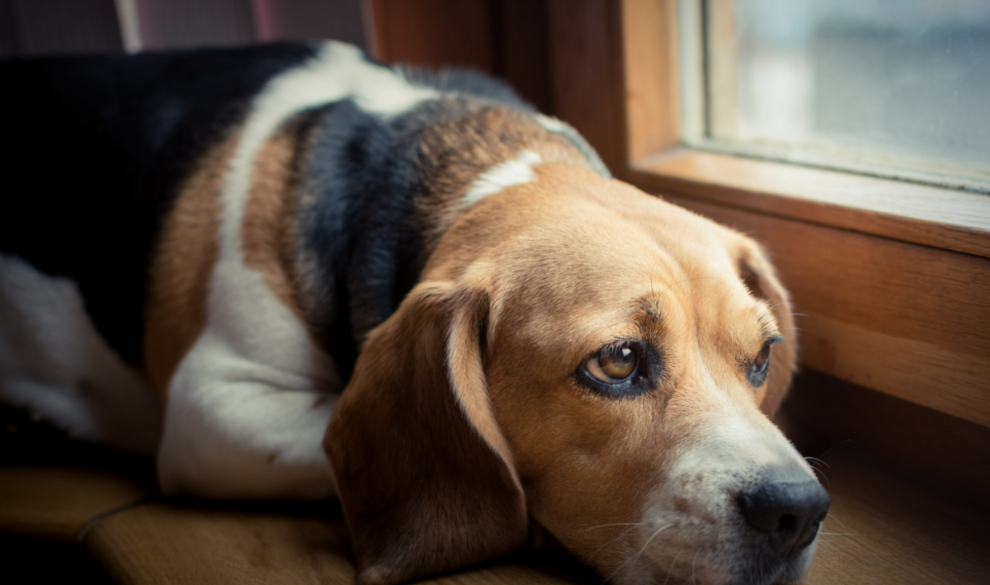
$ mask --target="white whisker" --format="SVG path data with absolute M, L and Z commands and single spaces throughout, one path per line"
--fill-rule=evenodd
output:
M 663 531 L 671 526 L 671 524 L 667 524 L 662 526 L 654 532 L 637 553 L 625 561 L 614 571 L 606 578 L 606 582 L 611 580 L 611 578 L 627 564 L 637 559 L 646 549 L 655 537 Z
M 671 564 L 664 581 L 663 585 L 666 585 L 669 578 L 671 574 L 673 568 L 676 563 L 677 559 L 679 558 L 680 552 L 678 552 Z
M 843 522 L 835 516 L 833 514 L 827 513 L 827 517 L 831 518 L 840 523 L 844 525 L 844 522 Z

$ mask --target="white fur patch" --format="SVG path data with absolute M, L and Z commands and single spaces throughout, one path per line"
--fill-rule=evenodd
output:
M 528 150 L 521 152 L 516 158 L 502 163 L 481 174 L 471 185 L 462 200 L 462 207 L 466 208 L 491 195 L 511 186 L 534 182 L 536 177 L 533 167 L 541 163 L 542 159 L 538 153 Z
M 15 406 L 27 408 L 36 415 L 67 431 L 75 438 L 104 444 L 125 452 L 149 455 L 154 453 L 159 438 L 161 409 L 153 393 L 107 344 L 97 331 L 85 310 L 78 288 L 71 279 L 44 275 L 19 258 L 0 254 L 0 401 Z
M 260 273 L 245 264 L 242 246 L 242 229 L 255 159 L 260 148 L 290 116 L 309 108 L 350 97 L 365 111 L 382 116 L 398 115 L 439 94 L 434 90 L 413 85 L 391 70 L 365 61 L 356 47 L 330 41 L 309 62 L 273 78 L 254 102 L 222 188 L 218 259 L 211 278 L 206 328 L 179 366 L 170 384 L 163 439 L 158 459 L 159 479 L 166 493 L 186 493 L 217 498 L 323 498 L 333 494 L 332 481 L 322 442 L 336 396 L 326 392 L 339 392 L 343 385 L 332 359 L 313 343 L 305 326 L 269 289 Z

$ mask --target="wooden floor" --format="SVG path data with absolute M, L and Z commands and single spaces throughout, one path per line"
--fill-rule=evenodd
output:
M 147 485 L 111 471 L 57 467 L 0 467 L 0 537 L 74 544 L 115 582 L 136 584 L 201 583 L 353 583 L 353 573 L 346 530 L 336 505 L 255 505 L 213 506 L 161 501 Z M 904 584 L 990 584 L 990 511 L 981 505 L 880 469 L 851 456 L 834 454 L 825 458 L 831 467 L 823 467 L 832 502 L 814 565 L 802 582 L 807 585 Z M 601 581 L 560 551 L 531 551 L 494 564 L 424 581 L 448 585 L 597 583 Z M 4 566 L 17 561 L 6 557 Z

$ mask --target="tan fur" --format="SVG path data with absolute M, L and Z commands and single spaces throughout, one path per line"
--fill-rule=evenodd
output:
M 202 332 L 206 322 L 208 286 L 218 252 L 217 238 L 220 191 L 240 133 L 234 130 L 201 158 L 198 167 L 180 189 L 172 210 L 165 220 L 151 266 L 145 318 L 144 358 L 148 374 L 154 387 L 164 396 L 171 379 L 180 362 Z
M 279 300 L 294 313 L 300 321 L 305 322 L 296 297 L 296 277 L 297 233 L 296 212 L 299 204 L 297 192 L 298 183 L 297 154 L 299 143 L 299 119 L 285 125 L 260 148 L 255 159 L 249 196 L 245 210 L 242 237 L 245 263 L 262 274 L 267 285 Z
M 673 448 L 696 438 L 697 426 L 728 407 L 762 429 L 779 403 L 797 363 L 786 295 L 758 246 L 746 237 L 622 184 L 570 165 L 551 163 L 537 166 L 538 181 L 514 186 L 473 206 L 446 229 L 422 274 L 422 281 L 394 315 L 370 336 L 328 430 L 326 444 L 358 553 L 360 583 L 393 583 L 492 555 L 523 538 L 514 516 L 486 530 L 499 538 L 473 543 L 468 551 L 455 546 L 463 526 L 442 518 L 425 527 L 415 509 L 459 509 L 458 494 L 471 493 L 478 510 L 499 510 L 517 480 L 525 492 L 525 511 L 567 547 L 606 576 L 624 569 L 642 542 L 628 526 L 639 521 L 674 461 Z M 577 383 L 574 372 L 599 348 L 617 338 L 642 338 L 663 351 L 663 375 L 658 388 L 633 399 L 609 399 Z M 516 479 L 452 489 L 446 465 L 465 465 L 449 456 L 411 453 L 408 442 L 437 446 L 466 441 L 463 425 L 468 424 L 498 457 L 467 463 L 468 473 L 500 473 L 505 465 Z M 767 325 L 788 339 L 773 349 L 769 381 L 757 390 L 749 386 L 740 355 L 751 361 L 764 343 Z M 417 411 L 386 406 L 438 392 L 461 406 L 434 412 L 422 397 Z M 396 554 L 395 534 L 409 535 L 416 541 L 412 558 Z M 389 471 L 375 482 L 356 466 L 371 464 L 362 457 L 372 457 Z M 693 503 L 684 498 L 674 504 L 679 512 L 691 511 Z M 415 417 L 426 417 L 422 428 L 409 429 Z M 715 521 L 698 509 L 697 523 Z
M 526 511 L 521 486 L 512 461 L 506 459 L 506 446 L 488 405 L 477 339 L 487 297 L 445 285 L 426 282 L 411 291 L 392 318 L 371 333 L 352 379 L 337 405 L 325 442 L 357 556 L 357 582 L 363 585 L 400 583 L 419 576 L 454 569 L 506 554 L 523 545 L 526 539 Z M 453 329 L 448 346 L 446 333 Z
M 480 175 L 501 163 L 516 158 L 521 151 L 530 150 L 539 154 L 544 162 L 564 163 L 576 168 L 592 168 L 586 157 L 565 136 L 548 131 L 534 120 L 531 115 L 481 102 L 474 113 L 458 119 L 445 121 L 425 127 L 420 142 L 420 165 L 429 178 L 426 183 L 432 191 L 417 195 L 416 202 L 422 224 L 429 227 L 428 237 L 431 241 L 442 235 L 463 212 L 461 200 L 471 185 Z M 492 140 L 491 136 L 500 136 L 499 141 Z

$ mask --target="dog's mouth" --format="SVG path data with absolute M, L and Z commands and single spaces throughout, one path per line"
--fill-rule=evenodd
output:
M 668 482 L 664 494 L 646 513 L 651 520 L 643 524 L 637 535 L 629 542 L 624 564 L 629 569 L 616 571 L 618 583 L 689 583 L 693 585 L 781 585 L 797 581 L 804 574 L 813 557 L 820 527 L 829 507 L 828 496 L 818 482 L 798 468 L 776 466 L 765 469 L 739 484 L 734 473 L 709 473 L 701 480 L 688 476 Z

